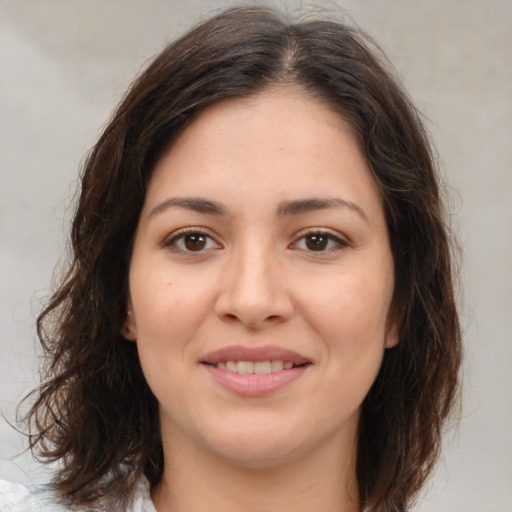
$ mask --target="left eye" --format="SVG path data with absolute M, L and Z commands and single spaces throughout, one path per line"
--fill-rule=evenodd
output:
M 209 249 L 215 248 L 217 245 L 215 241 L 207 234 L 200 232 L 190 232 L 179 234 L 172 238 L 166 245 L 171 246 L 178 250 L 185 252 L 200 252 Z
M 340 239 L 330 234 L 324 233 L 312 233 L 301 237 L 295 245 L 296 248 L 307 251 L 319 252 L 323 252 L 338 248 L 344 247 L 348 244 Z

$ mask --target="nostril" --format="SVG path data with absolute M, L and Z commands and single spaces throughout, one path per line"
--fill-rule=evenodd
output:
M 289 318 L 293 312 L 293 307 L 287 293 L 276 285 L 277 291 L 261 289 L 252 290 L 249 286 L 242 287 L 242 283 L 238 283 L 237 286 L 229 287 L 226 291 L 222 291 L 217 298 L 214 309 L 216 315 L 223 321 L 233 324 L 239 322 L 252 329 L 259 329 L 265 326 L 275 325 Z

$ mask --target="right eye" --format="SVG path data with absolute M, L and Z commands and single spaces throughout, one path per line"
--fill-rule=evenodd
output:
M 210 235 L 200 231 L 188 231 L 182 231 L 175 234 L 163 244 L 167 247 L 170 247 L 178 251 L 185 252 L 200 252 L 221 247 Z

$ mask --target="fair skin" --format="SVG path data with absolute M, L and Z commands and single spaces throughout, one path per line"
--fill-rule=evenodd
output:
M 348 125 L 325 106 L 293 89 L 281 89 L 219 103 L 203 111 L 184 131 L 158 163 L 151 178 L 136 234 L 130 269 L 130 312 L 123 328 L 124 337 L 136 342 L 145 377 L 160 405 L 161 429 L 166 462 L 162 480 L 151 493 L 157 512 L 310 510 L 347 512 L 359 510 L 355 463 L 359 409 L 380 368 L 384 351 L 397 342 L 396 328 L 389 315 L 394 286 L 393 263 L 381 197 Z

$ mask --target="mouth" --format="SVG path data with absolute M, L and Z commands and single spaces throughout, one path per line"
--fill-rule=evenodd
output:
M 230 360 L 226 361 L 220 361 L 214 364 L 206 363 L 219 369 L 234 373 L 243 374 L 255 374 L 262 375 L 280 372 L 284 370 L 289 370 L 298 367 L 307 365 L 311 363 L 295 364 L 291 361 L 276 360 L 256 361 L 235 361 Z
M 200 362 L 217 383 L 222 387 L 238 395 L 249 397 L 265 396 L 273 393 L 297 380 L 304 374 L 306 369 L 314 363 L 296 352 L 276 346 L 256 347 L 233 346 L 224 348 L 209 354 Z

